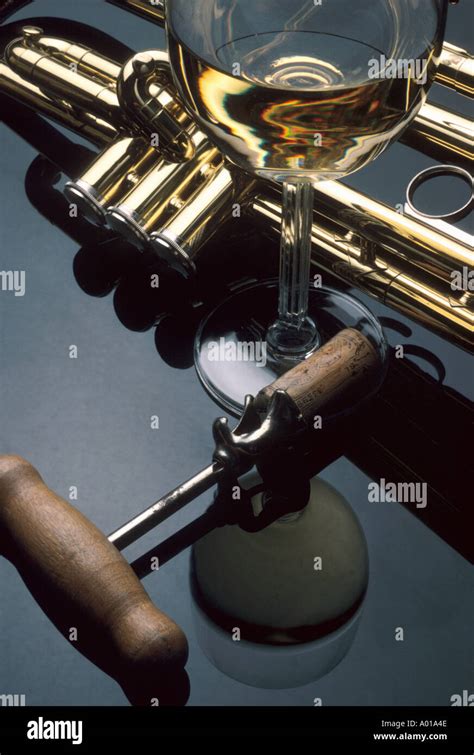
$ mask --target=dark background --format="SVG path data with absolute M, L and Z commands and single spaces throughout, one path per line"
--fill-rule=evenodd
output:
M 124 315 L 123 298 L 133 302 L 133 291 L 122 287 L 120 296 L 92 297 L 78 274 L 77 243 L 40 215 L 25 195 L 24 178 L 37 152 L 1 123 L 0 269 L 26 270 L 26 295 L 22 298 L 0 291 L 0 452 L 22 454 L 35 465 L 52 488 L 67 499 L 70 486 L 78 486 L 77 506 L 103 530 L 109 532 L 209 462 L 212 450 L 211 421 L 221 412 L 204 392 L 192 367 L 181 369 L 166 362 L 158 353 L 152 324 Z M 451 695 L 472 689 L 473 607 L 474 574 L 470 563 L 413 515 L 397 504 L 367 504 L 367 485 L 370 479 L 344 457 L 326 468 L 322 475 L 347 497 L 361 520 L 369 545 L 371 576 L 365 611 L 354 646 L 342 663 L 326 677 L 299 689 L 272 691 L 249 688 L 224 676 L 209 663 L 195 642 L 191 618 L 187 551 L 143 581 L 153 600 L 182 626 L 190 641 L 191 705 L 312 705 L 314 697 L 321 697 L 324 705 L 449 705 Z M 123 705 L 128 703 L 118 686 L 75 652 L 47 621 L 10 563 L 0 560 L 0 694 L 26 694 L 27 705 Z M 135 50 L 164 47 L 164 34 L 157 26 L 98 0 L 38 0 L 15 15 L 13 20 L 41 15 L 75 19 L 99 28 Z M 404 188 L 414 174 L 434 161 L 400 145 L 395 145 L 375 163 L 348 180 L 350 184 L 394 206 L 404 200 Z M 468 397 L 473 388 L 470 356 L 420 327 L 412 326 L 411 342 L 432 350 L 443 362 L 447 372 L 445 384 Z M 131 560 L 198 514 L 211 501 L 209 493 L 126 552 Z M 469 0 L 461 0 L 459 8 L 450 8 L 446 40 L 462 47 L 472 47 L 472 15 Z M 467 101 L 435 85 L 430 99 L 467 113 Z M 449 191 L 436 188 L 427 197 L 434 210 Z M 391 315 L 382 305 L 361 296 L 377 315 Z M 160 430 L 150 430 L 150 415 L 159 414 Z M 394 641 L 395 627 L 404 627 L 405 642 Z M 69 345 L 78 345 L 78 359 L 69 359 Z M 453 436 L 452 444 L 465 444 L 472 439 Z M 401 342 L 398 334 L 391 334 L 391 345 Z M 433 368 L 420 360 L 419 366 L 431 373 Z

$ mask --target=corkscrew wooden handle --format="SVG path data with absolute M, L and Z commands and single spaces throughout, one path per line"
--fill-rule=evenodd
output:
M 315 354 L 285 373 L 273 383 L 260 391 L 256 399 L 256 407 L 264 408 L 275 391 L 284 390 L 296 404 L 305 421 L 311 422 L 316 414 L 324 407 L 349 393 L 351 389 L 362 387 L 364 383 L 369 384 L 375 370 L 380 368 L 380 359 L 374 347 L 362 333 L 349 327 L 341 331 L 329 341 L 317 350 Z
M 21 457 L 3 456 L 0 460 L 0 552 L 16 566 L 29 589 L 43 609 L 66 638 L 99 667 L 118 681 L 133 704 L 184 704 L 188 693 L 188 680 L 184 667 L 187 657 L 187 643 L 184 634 L 174 622 L 154 606 L 132 569 L 119 552 L 95 526 L 77 510 L 49 489 L 35 469 Z

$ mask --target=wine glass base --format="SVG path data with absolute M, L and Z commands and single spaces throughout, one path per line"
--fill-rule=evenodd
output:
M 267 340 L 267 331 L 274 321 L 278 303 L 278 281 L 271 280 L 261 283 L 256 283 L 241 289 L 224 300 L 203 320 L 196 336 L 194 356 L 197 373 L 206 390 L 223 409 L 236 416 L 241 416 L 246 396 L 256 394 L 295 364 L 292 358 L 285 360 L 274 354 Z M 375 347 L 380 359 L 380 369 L 374 372 L 373 383 L 368 392 L 369 396 L 378 390 L 385 374 L 387 347 L 382 328 L 376 317 L 357 299 L 332 288 L 322 287 L 310 289 L 308 314 L 316 323 L 320 342 L 302 356 L 308 357 L 318 345 L 322 345 L 342 329 L 350 327 L 361 331 Z M 335 414 L 345 413 L 339 406 Z

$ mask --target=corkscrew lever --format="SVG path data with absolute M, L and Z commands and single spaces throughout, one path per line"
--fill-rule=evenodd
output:
M 276 450 L 292 439 L 306 427 L 295 405 L 283 390 L 277 390 L 269 401 L 268 412 L 262 420 L 253 407 L 254 401 L 252 396 L 247 396 L 244 414 L 234 430 L 230 430 L 227 418 L 221 417 L 215 420 L 213 427 L 215 446 L 212 463 L 194 476 L 168 493 L 155 503 L 111 534 L 108 539 L 120 550 L 125 548 L 171 516 L 194 499 L 216 484 L 222 484 L 224 480 L 235 479 L 251 469 L 260 455 L 271 447 Z M 254 427 L 245 433 L 242 428 L 248 426 L 250 421 Z
M 290 445 L 307 427 L 314 414 L 333 400 L 339 398 L 356 384 L 370 384 L 379 361 L 375 349 L 363 334 L 353 329 L 344 329 L 329 341 L 312 356 L 281 376 L 276 382 L 260 391 L 255 398 L 247 397 L 244 413 L 234 431 L 229 428 L 227 419 L 222 417 L 215 420 L 213 427 L 215 446 L 212 463 L 109 535 L 108 539 L 120 550 L 124 549 L 214 485 L 223 485 L 226 480 L 237 478 L 251 469 L 262 455 L 279 451 Z

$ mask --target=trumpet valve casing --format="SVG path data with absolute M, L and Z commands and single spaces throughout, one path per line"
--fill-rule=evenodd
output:
M 82 214 L 89 220 L 98 225 L 105 225 L 107 218 L 106 211 L 109 205 L 118 200 L 129 192 L 133 186 L 137 184 L 157 159 L 156 150 L 149 146 L 142 137 L 126 137 L 120 138 L 105 149 L 90 166 L 84 174 L 75 181 L 68 182 L 65 186 L 64 192 L 69 201 L 77 204 Z

